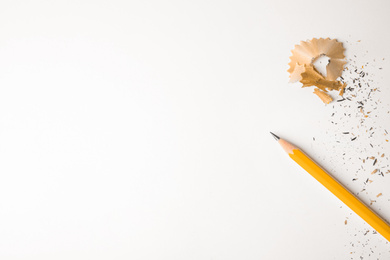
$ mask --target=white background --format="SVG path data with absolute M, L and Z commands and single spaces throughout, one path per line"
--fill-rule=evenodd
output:
M 328 129 L 331 106 L 325 106 L 308 89 L 302 90 L 298 84 L 288 84 L 287 68 L 291 49 L 302 40 L 318 37 L 330 37 L 345 42 L 349 57 L 364 52 L 367 59 L 384 58 L 381 78 L 375 79 L 382 91 L 382 102 L 388 107 L 390 96 L 389 1 L 85 1 L 34 1 L 0 0 L 0 259 L 12 259 L 311 259 L 369 259 L 388 259 L 390 246 L 380 235 L 372 235 L 366 246 L 362 246 L 360 235 L 367 225 L 347 209 L 285 155 L 268 133 L 272 131 L 296 143 L 314 157 L 321 158 L 325 168 L 332 165 L 325 160 L 330 151 L 313 142 L 313 137 L 322 135 L 322 140 L 332 142 L 323 129 Z M 389 185 L 388 176 L 375 192 L 386 195 Z M 381 124 L 390 122 L 387 110 L 377 113 Z M 336 168 L 332 173 L 349 183 L 352 178 L 342 178 L 344 169 Z M 387 198 L 375 204 L 390 208 Z M 384 218 L 390 219 L 390 210 L 381 213 Z M 347 44 L 361 39 L 360 45 Z M 345 226 L 346 215 L 350 222 Z

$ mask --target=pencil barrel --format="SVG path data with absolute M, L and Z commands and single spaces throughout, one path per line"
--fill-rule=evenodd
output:
M 324 186 L 357 214 L 370 225 L 379 233 L 389 241 L 390 241 L 390 226 L 385 221 L 362 202 L 329 174 L 324 170 L 304 153 L 298 149 L 294 149 L 292 153 L 289 154 L 290 157 Z

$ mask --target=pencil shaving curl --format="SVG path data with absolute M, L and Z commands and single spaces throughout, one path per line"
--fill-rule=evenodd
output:
M 315 88 L 313 93 L 317 95 L 325 104 L 329 104 L 332 100 L 332 98 L 326 93 L 322 91 L 317 88 Z
M 314 38 L 312 40 L 306 41 L 301 41 L 300 45 L 296 45 L 292 52 L 290 59 L 288 72 L 290 73 L 290 82 L 295 82 L 300 81 L 303 85 L 302 87 L 314 86 L 326 94 L 326 98 L 326 99 L 321 98 L 325 96 L 317 91 L 313 92 L 316 94 L 325 102 L 323 103 L 330 103 L 332 100 L 330 96 L 326 93 L 329 90 L 339 90 L 341 95 L 342 91 L 345 87 L 345 85 L 336 79 L 341 76 L 345 64 L 346 64 L 343 44 L 335 39 L 323 38 L 318 39 Z M 329 62 L 326 67 L 326 75 L 325 77 L 315 69 L 313 64 L 320 56 L 326 56 L 329 58 Z

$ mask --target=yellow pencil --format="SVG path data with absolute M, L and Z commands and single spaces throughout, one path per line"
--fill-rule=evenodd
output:
M 341 184 L 325 171 L 297 147 L 286 141 L 271 133 L 274 137 L 288 154 L 291 158 L 331 192 L 343 202 L 364 220 L 379 233 L 390 242 L 390 228 L 389 224 L 380 217 L 344 187 Z

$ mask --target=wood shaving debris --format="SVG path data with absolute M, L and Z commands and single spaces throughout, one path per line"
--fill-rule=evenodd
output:
M 326 93 L 322 91 L 317 88 L 315 88 L 313 93 L 317 95 L 325 104 L 329 104 L 333 99 Z
M 295 82 L 300 81 L 304 87 L 314 86 L 317 87 L 314 92 L 325 104 L 329 104 L 333 100 L 327 93 L 326 95 L 327 90 L 338 90 L 340 96 L 343 96 L 346 84 L 337 80 L 341 75 L 346 64 L 343 43 L 339 42 L 335 39 L 325 38 L 314 38 L 311 40 L 305 41 L 301 41 L 300 45 L 295 45 L 295 48 L 291 51 L 292 53 L 290 60 L 288 72 L 290 73 L 290 82 Z M 330 59 L 326 67 L 326 76 L 324 76 L 315 69 L 314 64 L 315 61 L 322 56 L 326 56 Z

